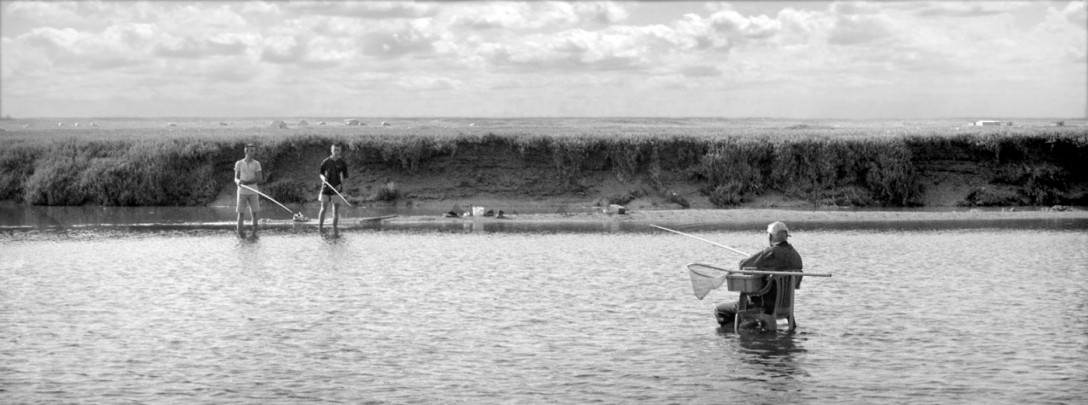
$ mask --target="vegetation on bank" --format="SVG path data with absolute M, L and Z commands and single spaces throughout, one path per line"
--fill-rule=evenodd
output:
M 944 129 L 831 128 L 827 127 L 712 128 L 677 125 L 612 125 L 592 127 L 524 127 L 456 128 L 445 127 L 375 128 L 317 127 L 282 130 L 268 128 L 134 129 L 88 128 L 77 133 L 61 130 L 9 131 L 0 136 L 5 146 L 0 153 L 0 197 L 38 205 L 201 205 L 209 203 L 230 180 L 233 162 L 242 156 L 242 145 L 249 141 L 260 142 L 262 163 L 267 168 L 289 167 L 308 152 L 325 150 L 332 141 L 347 145 L 349 164 L 380 162 L 392 170 L 413 174 L 440 158 L 456 158 L 460 150 L 490 150 L 517 156 L 525 167 L 548 172 L 555 180 L 575 187 L 581 178 L 593 172 L 609 172 L 622 182 L 644 181 L 668 200 L 686 207 L 688 198 L 677 192 L 676 179 L 698 185 L 699 191 L 718 207 L 734 206 L 772 192 L 822 205 L 857 206 L 916 206 L 922 203 L 925 169 L 947 162 L 968 162 L 985 168 L 991 179 L 961 202 L 966 205 L 1087 205 L 1084 190 L 1088 180 L 1088 127 L 1023 127 Z M 272 171 L 264 190 L 281 201 L 302 201 L 311 194 L 306 185 Z M 645 193 L 636 189 L 627 195 L 602 196 L 618 204 Z M 396 190 L 382 191 L 381 199 L 396 199 Z

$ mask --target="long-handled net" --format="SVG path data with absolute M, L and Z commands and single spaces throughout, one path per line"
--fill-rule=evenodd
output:
M 701 300 L 711 291 L 720 287 L 726 280 L 727 271 L 705 265 L 694 263 L 687 266 L 693 289 L 695 296 Z

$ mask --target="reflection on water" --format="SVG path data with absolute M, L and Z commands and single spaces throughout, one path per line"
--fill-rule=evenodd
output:
M 236 215 L 233 207 L 52 207 L 16 205 L 9 203 L 0 203 L 0 230 L 21 230 L 70 228 L 85 229 L 120 229 L 130 231 L 196 230 L 201 229 L 234 229 Z M 600 233 L 633 232 L 659 232 L 642 223 L 631 221 L 627 218 L 602 216 L 598 222 L 583 217 L 566 223 L 561 215 L 551 222 L 502 221 L 491 218 L 446 219 L 437 210 L 407 207 L 345 208 L 340 226 L 346 230 L 407 230 L 457 232 L 498 232 L 502 233 L 539 232 L 577 232 Z M 790 228 L 800 232 L 822 230 L 858 231 L 871 230 L 894 231 L 920 231 L 975 228 L 1020 230 L 1025 229 L 1088 229 L 1088 218 L 1052 218 L 989 219 L 985 220 L 957 219 L 922 221 L 790 221 Z M 760 228 L 764 222 L 671 223 L 664 221 L 657 224 L 688 232 L 743 231 Z M 262 220 L 279 221 L 275 223 L 262 223 L 261 228 L 305 232 L 316 230 L 316 219 L 301 224 L 290 221 L 293 216 L 285 210 L 265 210 L 261 215 Z M 355 221 L 351 219 L 380 217 L 387 215 L 413 216 L 415 221 Z M 522 213 L 556 213 L 556 207 L 530 207 L 521 209 Z M 598 208 L 586 207 L 576 210 L 562 207 L 565 213 L 596 213 Z M 288 204 L 291 209 L 312 211 L 317 208 Z
M 673 234 L 605 231 L 491 232 L 457 224 L 457 229 L 353 229 L 334 240 L 288 229 L 270 229 L 255 240 L 239 240 L 228 230 L 200 229 L 51 229 L 0 233 L 0 403 L 110 403 L 114 402 L 195 403 L 222 402 L 559 403 L 912 403 L 1075 403 L 1088 396 L 1088 317 L 1088 232 L 1062 229 L 972 229 L 912 231 L 796 230 L 792 239 L 810 271 L 834 273 L 834 278 L 808 278 L 796 297 L 797 332 L 788 335 L 739 335 L 719 329 L 710 313 L 714 305 L 737 296 L 719 289 L 702 301 L 694 298 L 684 265 L 693 262 L 734 264 L 733 253 Z M 753 252 L 766 243 L 759 231 L 696 230 L 697 236 Z

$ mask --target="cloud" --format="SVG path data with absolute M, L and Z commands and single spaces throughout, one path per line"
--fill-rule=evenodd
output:
M 90 21 L 103 21 L 109 16 L 115 15 L 119 5 L 94 1 L 59 1 L 55 2 L 39 1 L 15 1 L 6 3 L 7 13 L 14 18 L 24 21 L 55 26 L 65 26 L 82 25 Z
M 99 36 L 85 33 L 69 28 L 59 29 L 48 28 L 36 28 L 18 37 L 6 47 L 17 50 L 15 57 L 24 60 L 38 59 L 37 66 L 51 66 L 69 68 L 82 67 L 92 69 L 110 69 L 136 65 L 142 63 L 140 56 L 135 53 L 125 40 L 133 37 L 125 34 L 130 32 L 123 27 L 117 30 L 108 30 Z M 41 57 L 30 56 L 35 54 Z
M 239 55 L 246 51 L 247 45 L 237 38 L 193 37 L 185 37 L 179 38 L 167 37 L 152 48 L 152 55 L 170 58 L 197 59 L 220 55 Z
M 431 36 L 428 32 L 410 24 L 406 24 L 394 29 L 369 31 L 358 38 L 359 48 L 363 54 L 384 58 L 395 58 L 411 54 L 429 54 L 435 50 L 433 42 L 437 39 Z
M 611 24 L 622 21 L 628 18 L 628 14 L 625 9 L 616 3 L 612 2 L 578 2 L 573 4 L 575 12 L 580 15 L 591 21 L 603 24 Z
M 131 49 L 141 49 L 147 46 L 154 40 L 156 33 L 156 28 L 153 24 L 131 23 L 123 23 L 118 25 L 113 25 L 105 29 L 101 36 L 105 39 L 109 41 L 121 44 Z
M 266 39 L 264 45 L 261 55 L 261 60 L 273 63 L 283 64 L 288 63 L 295 63 L 301 61 L 307 53 L 307 47 L 305 41 L 300 41 L 294 37 L 277 36 Z
M 1083 30 L 1088 30 L 1088 2 L 1084 1 L 1070 1 L 1063 10 L 1060 11 L 1060 14 L 1065 16 L 1066 20 L 1073 26 L 1078 27 Z
M 441 93 L 429 102 L 435 111 L 466 93 L 485 101 L 495 94 L 518 94 L 518 105 L 500 110 L 550 111 L 532 95 L 546 89 L 555 104 L 569 98 L 600 99 L 597 93 L 620 99 L 634 91 L 674 91 L 701 95 L 704 102 L 728 95 L 744 108 L 744 97 L 788 97 L 797 93 L 810 94 L 810 99 L 839 97 L 834 89 L 847 87 L 858 97 L 881 97 L 902 92 L 971 92 L 975 87 L 1006 88 L 1005 83 L 1040 82 L 1039 89 L 1083 84 L 1087 52 L 1085 1 L 1037 3 L 969 2 L 837 2 L 802 6 L 722 3 L 702 8 L 697 4 L 663 2 L 647 8 L 624 2 L 518 2 L 502 1 L 417 3 L 352 1 L 298 2 L 40 2 L 18 1 L 4 3 L 5 37 L 0 45 L 5 106 L 46 105 L 30 89 L 54 88 L 49 97 L 64 97 L 63 87 L 99 90 L 104 99 L 121 99 L 127 94 L 149 100 L 184 88 L 188 97 L 203 97 L 202 89 L 215 88 L 208 105 L 231 105 L 230 99 L 261 92 L 308 97 L 346 97 L 363 90 L 395 99 L 419 98 L 419 92 Z M 672 10 L 676 14 L 647 15 L 647 10 Z M 626 107 L 609 106 L 613 113 Z
M 782 24 L 779 20 L 762 15 L 746 17 L 735 11 L 727 9 L 715 12 L 706 18 L 693 14 L 687 14 L 680 20 L 675 23 L 675 29 L 681 36 L 687 38 L 683 42 L 693 44 L 696 49 L 712 49 L 728 51 L 737 46 L 762 43 L 771 41 L 782 31 Z
M 695 66 L 691 66 L 680 69 L 680 73 L 685 77 L 691 78 L 708 77 L 716 77 L 722 75 L 722 71 L 717 67 L 706 65 L 699 65 Z
M 647 67 L 649 60 L 644 44 L 640 43 L 637 36 L 621 31 L 604 31 L 594 32 L 582 30 L 569 30 L 550 35 L 542 35 L 534 36 L 514 45 L 493 45 L 481 47 L 481 52 L 492 65 L 522 71 L 570 71 L 589 70 L 598 71 L 621 70 L 639 70 Z
M 571 5 L 564 3 L 542 3 L 508 2 L 467 3 L 452 8 L 449 13 L 450 25 L 454 27 L 462 27 L 474 30 L 496 30 L 494 29 L 521 31 L 526 30 L 539 30 L 547 27 L 556 28 L 565 28 L 577 23 L 579 19 L 575 10 Z
M 959 18 L 968 18 L 1004 14 L 1009 12 L 1011 7 L 1016 8 L 1023 7 L 1023 5 L 1003 3 L 999 2 L 978 2 L 968 3 L 946 2 L 940 2 L 936 3 L 928 3 L 922 8 L 914 12 L 916 16 L 924 18 L 942 17 Z
M 72 28 L 60 29 L 50 27 L 34 28 L 28 33 L 19 36 L 18 40 L 30 46 L 40 49 L 46 53 L 54 55 L 61 53 L 68 52 L 80 41 L 82 37 L 79 32 Z
M 347 1 L 311 1 L 307 2 L 295 2 L 289 3 L 284 6 L 285 15 L 316 15 L 348 17 L 366 19 L 396 19 L 400 18 L 409 19 L 432 16 L 439 11 L 434 5 L 399 1 L 365 1 L 361 2 Z
M 879 41 L 892 35 L 888 27 L 891 23 L 886 17 L 865 15 L 840 15 L 836 19 L 829 33 L 828 42 L 833 45 L 855 45 Z
M 408 76 L 406 77 L 401 77 L 396 80 L 396 85 L 403 89 L 413 91 L 437 91 L 461 89 L 467 88 L 461 81 L 445 77 L 419 76 Z

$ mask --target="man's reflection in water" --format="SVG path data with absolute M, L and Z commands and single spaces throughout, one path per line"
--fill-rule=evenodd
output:
M 801 387 L 795 378 L 808 376 L 807 372 L 799 366 L 799 357 L 804 355 L 806 351 L 802 344 L 803 340 L 796 332 L 790 333 L 743 333 L 738 335 L 729 328 L 718 328 L 718 334 L 724 338 L 736 342 L 737 353 L 736 357 L 745 362 L 748 367 L 742 367 L 739 371 L 752 380 L 767 382 L 773 384 L 762 388 L 772 391 L 780 391 L 797 392 Z

